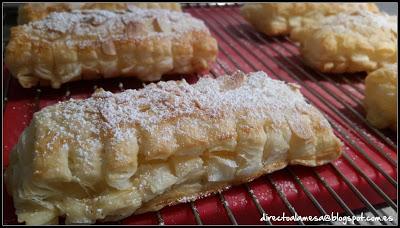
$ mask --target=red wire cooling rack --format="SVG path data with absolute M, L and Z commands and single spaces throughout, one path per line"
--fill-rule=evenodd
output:
M 263 213 L 270 215 L 308 215 L 324 215 L 337 212 L 343 215 L 353 215 L 362 210 L 367 210 L 375 216 L 382 216 L 386 213 L 379 209 L 384 206 L 397 212 L 397 138 L 395 132 L 376 130 L 366 120 L 362 102 L 364 95 L 364 74 L 348 75 L 327 75 L 316 72 L 304 65 L 299 55 L 297 46 L 285 37 L 268 37 L 259 33 L 246 23 L 240 15 L 238 5 L 224 6 L 194 5 L 186 5 L 184 10 L 205 21 L 211 32 L 218 41 L 220 51 L 217 61 L 210 72 L 213 76 L 229 73 L 238 69 L 247 72 L 263 70 L 273 78 L 302 85 L 301 91 L 309 101 L 323 112 L 333 127 L 336 134 L 344 143 L 343 156 L 330 164 L 316 168 L 293 166 L 259 178 L 249 183 L 233 187 L 227 191 L 188 203 L 164 208 L 157 212 L 134 216 L 124 219 L 116 224 L 265 224 L 259 220 Z M 79 99 L 89 97 L 95 87 L 100 87 L 116 92 L 130 88 L 140 88 L 142 83 L 134 79 L 114 79 L 68 83 L 58 90 L 47 88 L 24 89 L 3 69 L 4 94 L 7 98 L 4 102 L 3 143 L 3 165 L 7 167 L 9 153 L 23 130 L 29 123 L 33 113 L 43 107 L 70 98 Z M 3 203 L 4 224 L 17 224 L 11 197 L 6 194 Z M 190 82 L 196 81 L 198 76 L 178 76 L 170 79 L 186 78 Z M 288 224 L 303 223 L 303 221 L 291 222 L 271 222 L 275 224 Z M 382 222 L 382 224 L 393 224 L 398 222 Z

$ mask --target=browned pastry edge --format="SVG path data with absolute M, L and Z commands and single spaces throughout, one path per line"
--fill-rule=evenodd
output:
M 268 174 L 284 168 L 289 164 L 286 162 L 277 162 L 279 163 L 274 163 L 267 166 L 264 166 L 263 170 L 251 176 L 240 179 L 236 181 L 232 184 L 225 182 L 218 184 L 220 185 L 210 187 L 210 188 L 199 193 L 188 196 L 183 194 L 179 195 L 174 192 L 174 198 L 163 198 L 164 194 L 153 199 L 148 202 L 143 204 L 143 206 L 136 210 L 135 214 L 141 214 L 152 211 L 157 211 L 161 209 L 166 206 L 172 206 L 184 202 L 188 202 L 203 198 L 208 196 L 228 189 L 235 185 L 239 185 L 244 183 L 249 182 L 265 174 Z M 335 160 L 340 156 L 341 152 L 340 148 L 334 153 L 328 152 L 323 154 L 319 154 L 319 155 L 316 159 L 318 165 L 324 164 L 323 160 Z M 306 160 L 299 160 L 293 160 L 289 163 L 295 165 L 313 166 Z M 184 198 L 189 199 L 183 201 L 180 199 Z

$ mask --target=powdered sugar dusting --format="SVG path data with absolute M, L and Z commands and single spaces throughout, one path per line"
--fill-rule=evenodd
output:
M 43 39 L 47 39 L 47 33 L 52 32 L 57 34 L 56 38 L 68 40 L 80 40 L 83 45 L 87 45 L 88 39 L 112 39 L 116 40 L 121 39 L 142 39 L 151 36 L 166 36 L 177 37 L 189 31 L 199 30 L 209 32 L 203 21 L 197 19 L 186 13 L 179 12 L 160 9 L 145 9 L 135 8 L 128 11 L 87 10 L 74 10 L 71 12 L 58 12 L 52 13 L 43 20 L 32 22 L 24 26 L 25 31 L 29 31 Z
M 306 102 L 297 87 L 280 81 L 271 79 L 263 72 L 252 73 L 248 75 L 238 72 L 231 76 L 222 76 L 215 79 L 207 77 L 201 78 L 196 84 L 190 85 L 185 80 L 154 83 L 150 84 L 139 90 L 128 90 L 115 94 L 104 91 L 97 91 L 91 98 L 84 100 L 71 100 L 45 108 L 35 115 L 50 123 L 47 127 L 56 132 L 64 132 L 77 141 L 82 134 L 94 136 L 106 132 L 119 141 L 131 138 L 134 132 L 126 130 L 126 127 L 151 133 L 159 130 L 160 125 L 167 134 L 164 139 L 171 143 L 169 132 L 174 133 L 179 126 L 182 119 L 189 118 L 191 122 L 204 122 L 223 119 L 239 120 L 243 118 L 263 121 L 268 118 L 275 122 L 285 121 L 286 115 L 301 107 L 305 110 L 312 108 Z M 57 119 L 55 123 L 51 123 L 51 119 Z M 68 129 L 60 129 L 66 125 Z
M 198 199 L 200 197 L 195 196 L 192 196 L 188 197 L 183 197 L 178 199 L 177 202 L 182 203 L 186 203 L 194 201 Z M 208 195 L 210 195 L 209 193 Z
M 379 14 L 374 13 L 364 10 L 355 10 L 355 11 L 340 13 L 336 15 L 323 18 L 321 21 L 321 26 L 335 26 L 334 28 L 339 32 L 348 32 L 354 30 L 355 27 L 361 28 L 378 29 L 387 29 L 391 30 L 397 34 L 397 17 L 388 15 L 383 13 Z M 359 28 L 355 30 L 360 30 Z
M 229 186 L 220 187 L 222 188 L 215 192 L 207 192 L 203 194 L 197 195 L 187 196 L 181 197 L 176 200 L 176 202 L 181 203 L 186 203 L 193 202 L 193 201 L 205 198 L 217 193 L 218 192 L 220 193 L 227 190 L 231 188 L 231 186 L 227 185 Z M 174 202 L 169 205 L 171 205 L 175 204 L 175 202 Z
M 275 183 L 280 187 L 280 191 L 281 190 L 287 194 L 291 192 L 296 193 L 298 193 L 298 191 L 296 187 L 293 182 L 285 180 L 281 180 L 278 182 Z

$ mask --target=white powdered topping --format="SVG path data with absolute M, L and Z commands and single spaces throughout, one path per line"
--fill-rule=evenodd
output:
M 40 30 L 49 30 L 62 33 L 66 33 L 66 32 L 71 30 L 71 27 L 77 22 L 77 18 L 75 17 L 70 16 L 66 13 L 52 13 L 51 15 L 51 19 L 43 21 L 39 21 L 32 23 L 32 27 L 37 29 Z
M 61 39 L 70 40 L 72 35 L 76 39 L 84 41 L 89 38 L 112 39 L 140 39 L 155 35 L 162 36 L 179 36 L 189 31 L 199 30 L 209 32 L 207 28 L 202 21 L 193 17 L 189 14 L 185 13 L 160 9 L 145 9 L 135 8 L 128 11 L 87 10 L 74 10 L 71 12 L 58 12 L 52 13 L 43 20 L 32 22 L 24 26 L 25 31 L 41 37 L 46 40 L 46 33 L 51 32 L 55 32 L 59 34 Z
M 71 100 L 50 106 L 35 114 L 48 124 L 51 131 L 62 131 L 61 126 L 68 128 L 67 136 L 77 140 L 83 135 L 89 135 L 94 138 L 102 132 L 111 132 L 113 137 L 123 140 L 132 137 L 132 131 L 126 131 L 127 127 L 143 130 L 151 133 L 162 125 L 164 132 L 174 132 L 180 119 L 190 117 L 190 122 L 219 120 L 227 118 L 240 119 L 266 120 L 268 118 L 275 122 L 285 121 L 285 115 L 295 110 L 310 110 L 311 106 L 307 104 L 296 86 L 269 78 L 264 72 L 255 72 L 248 75 L 239 72 L 231 76 L 222 76 L 216 79 L 208 78 L 201 78 L 196 84 L 190 85 L 185 80 L 154 83 L 150 84 L 139 90 L 128 90 L 115 94 L 104 91 L 99 91 L 90 98 L 85 100 Z
M 337 29 L 337 32 L 345 32 L 355 30 L 363 30 L 364 28 L 373 29 L 389 29 L 397 33 L 397 16 L 390 16 L 386 14 L 378 14 L 363 10 L 355 10 L 357 11 L 346 12 L 337 14 L 337 15 L 326 17 L 322 19 L 320 25 L 321 27 L 330 26 L 335 26 L 335 29 Z

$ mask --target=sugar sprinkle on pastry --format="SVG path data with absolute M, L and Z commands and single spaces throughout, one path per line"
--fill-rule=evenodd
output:
M 394 64 L 397 60 L 397 17 L 384 14 L 376 14 L 365 11 L 356 10 L 351 12 L 342 13 L 332 16 L 319 18 L 317 21 L 311 21 L 303 26 L 293 30 L 290 36 L 294 41 L 299 42 L 300 46 L 300 53 L 303 58 L 305 63 L 319 71 L 326 73 L 352 73 L 376 70 L 386 64 Z
M 264 72 L 245 73 L 237 72 L 232 75 L 225 75 L 217 78 L 205 77 L 191 85 L 183 80 L 152 83 L 139 90 L 129 90 L 114 94 L 98 88 L 91 98 L 83 100 L 70 100 L 46 107 L 35 114 L 28 128 L 23 133 L 10 155 L 10 164 L 5 173 L 7 190 L 12 194 L 19 222 L 30 224 L 43 224 L 58 223 L 58 216 L 66 216 L 65 223 L 94 223 L 98 220 L 117 221 L 130 215 L 159 210 L 165 206 L 197 199 L 283 168 L 291 163 L 312 166 L 326 164 L 341 155 L 341 143 L 324 117 L 316 108 L 306 102 L 298 86 L 269 78 Z
M 64 83 L 79 80 L 89 80 L 101 78 L 128 77 L 135 77 L 144 81 L 158 81 L 165 74 L 184 74 L 201 72 L 208 69 L 215 60 L 218 51 L 217 42 L 211 35 L 204 22 L 185 13 L 159 9 L 144 9 L 137 8 L 128 11 L 76 10 L 69 12 L 56 12 L 41 20 L 18 26 L 12 28 L 9 42 L 6 48 L 5 62 L 13 76 L 17 78 L 24 88 L 29 88 L 39 84 L 50 84 L 54 88 L 58 88 Z

